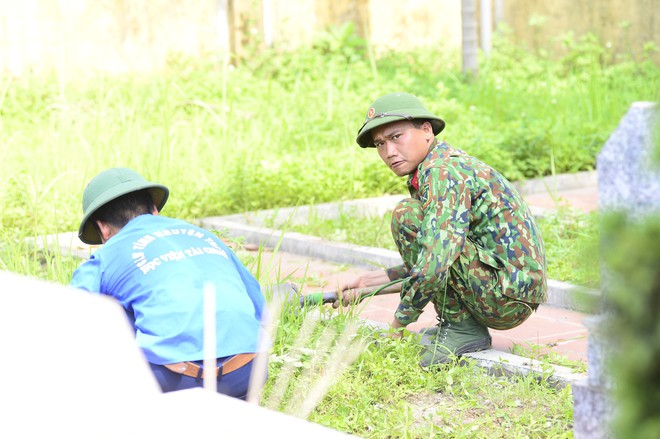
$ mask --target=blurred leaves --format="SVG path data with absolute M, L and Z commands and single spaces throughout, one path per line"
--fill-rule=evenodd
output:
M 660 335 L 660 320 L 657 315 L 660 310 L 660 271 L 658 267 L 660 256 L 660 218 L 657 214 L 641 218 L 622 213 L 608 215 L 605 219 L 603 237 L 603 252 L 606 284 L 603 291 L 610 318 L 606 329 L 617 354 L 609 357 L 609 369 L 616 384 L 613 389 L 617 410 L 613 428 L 617 437 L 655 438 L 660 430 Z

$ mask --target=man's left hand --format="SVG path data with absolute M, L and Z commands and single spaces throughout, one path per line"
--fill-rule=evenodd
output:
M 406 327 L 406 325 L 401 324 L 395 317 L 391 323 L 391 327 L 392 331 L 390 331 L 387 335 L 392 338 L 394 339 L 398 339 L 402 338 L 403 333 Z

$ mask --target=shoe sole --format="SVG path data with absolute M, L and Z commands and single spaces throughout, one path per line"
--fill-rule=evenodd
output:
M 467 353 L 476 352 L 489 349 L 492 347 L 492 337 L 489 336 L 487 339 L 484 339 L 467 344 L 458 349 L 454 353 L 455 357 L 459 357 Z M 419 366 L 424 370 L 426 370 L 433 367 L 451 363 L 452 360 L 447 356 L 447 361 L 435 363 L 425 366 L 420 363 L 419 362 Z
M 492 337 L 489 336 L 488 338 L 468 344 L 456 350 L 455 355 L 458 357 L 466 353 L 476 352 L 479 351 L 489 349 L 492 347 Z

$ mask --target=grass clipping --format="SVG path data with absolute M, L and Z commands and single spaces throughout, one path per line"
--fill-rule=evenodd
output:
M 328 325 L 322 325 L 322 314 L 320 310 L 302 309 L 302 323 L 295 339 L 283 355 L 270 354 L 271 363 L 282 363 L 279 372 L 267 386 L 270 390 L 264 398 L 263 388 L 256 386 L 251 388 L 248 397 L 248 402 L 262 405 L 306 420 L 333 385 L 366 348 L 367 342 L 358 333 L 359 325 L 355 319 L 348 320 L 338 328 Z M 264 345 L 269 340 L 274 340 L 278 328 L 288 312 L 299 313 L 288 304 L 275 300 L 270 303 L 268 313 L 271 317 L 265 326 L 267 335 L 264 339 Z M 255 366 L 256 374 L 261 372 L 261 376 L 255 375 L 250 383 L 261 383 L 267 369 L 265 354 Z M 321 326 L 323 327 L 319 337 L 315 335 Z

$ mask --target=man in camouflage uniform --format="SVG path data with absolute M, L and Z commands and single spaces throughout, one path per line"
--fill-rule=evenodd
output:
M 356 140 L 362 148 L 375 147 L 382 159 L 396 175 L 409 177 L 407 182 L 411 197 L 400 201 L 392 212 L 392 233 L 404 265 L 363 275 L 341 287 L 344 305 L 355 299 L 355 289 L 383 284 L 403 278 L 400 303 L 394 315 L 392 327 L 398 329 L 416 321 L 430 300 L 438 315 L 439 328 L 430 331 L 433 342 L 423 350 L 420 366 L 424 367 L 449 362 L 453 356 L 490 348 L 491 338 L 487 328 L 510 329 L 524 322 L 547 296 L 546 263 L 540 232 L 528 207 L 514 188 L 500 173 L 468 154 L 436 139 L 436 135 L 444 129 L 444 121 L 428 111 L 416 97 L 406 93 L 393 93 L 381 97 L 372 103 Z

